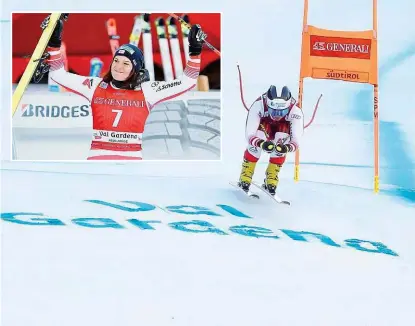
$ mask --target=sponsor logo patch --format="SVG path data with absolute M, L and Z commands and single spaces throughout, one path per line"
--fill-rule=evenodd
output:
M 331 57 L 351 58 L 360 59 L 370 59 L 371 45 L 371 39 L 351 38 L 334 37 L 311 35 L 310 38 L 310 56 Z

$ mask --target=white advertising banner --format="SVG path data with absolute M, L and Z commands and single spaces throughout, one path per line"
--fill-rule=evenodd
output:
M 22 97 L 16 112 L 13 118 L 13 128 L 73 128 L 92 127 L 91 107 L 89 102 L 84 98 L 75 94 L 61 93 L 54 93 L 48 92 L 46 93 L 41 92 L 37 93 L 30 93 Z
M 13 117 L 13 158 L 21 160 L 86 160 L 93 135 L 91 107 L 89 102 L 81 96 L 71 93 L 51 92 L 40 85 L 35 85 L 39 87 L 30 87 L 29 91 L 23 96 Z M 220 92 L 204 92 L 192 91 L 176 100 L 160 103 L 153 108 L 147 120 L 144 132 L 142 136 L 144 153 L 148 159 L 186 159 L 187 157 L 195 159 L 218 159 L 220 155 L 221 134 L 220 130 L 221 110 Z

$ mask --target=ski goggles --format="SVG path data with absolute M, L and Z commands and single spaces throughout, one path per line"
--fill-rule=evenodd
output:
M 291 102 L 287 100 L 281 99 L 277 98 L 279 99 L 269 100 L 267 102 L 268 110 L 269 114 L 272 118 L 276 118 L 285 116 L 289 112 L 291 104 Z
M 271 118 L 276 118 L 283 117 L 288 114 L 289 110 L 290 110 L 289 108 L 281 109 L 275 109 L 268 107 L 268 111 Z

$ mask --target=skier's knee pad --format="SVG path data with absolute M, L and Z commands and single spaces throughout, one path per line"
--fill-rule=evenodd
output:
M 279 165 L 283 165 L 285 163 L 286 157 L 285 155 L 281 156 L 276 156 L 272 157 L 271 155 L 269 162 L 275 164 Z
M 257 162 L 259 159 L 261 155 L 261 152 L 262 150 L 258 148 L 253 146 L 249 146 L 245 151 L 244 155 L 244 159 L 251 162 Z

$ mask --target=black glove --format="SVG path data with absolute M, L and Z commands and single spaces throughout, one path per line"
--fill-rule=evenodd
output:
M 281 154 L 284 154 L 288 152 L 292 152 L 293 151 L 293 147 L 289 144 L 277 144 L 275 150 L 277 152 Z
M 143 68 L 139 70 L 137 80 L 137 85 L 139 85 L 145 82 L 150 81 L 150 76 L 148 70 Z
M 275 144 L 271 141 L 265 141 L 263 140 L 259 142 L 258 146 L 262 149 L 268 153 L 272 153 L 275 149 Z
M 57 23 L 55 28 L 48 43 L 48 46 L 52 47 L 61 48 L 63 29 L 63 24 L 68 18 L 69 14 L 62 14 L 60 18 Z M 50 15 L 43 20 L 41 27 L 43 29 L 45 29 L 49 23 L 50 17 Z
M 121 82 L 113 80 L 114 81 L 112 81 L 117 88 L 134 90 L 135 89 L 143 83 L 151 80 L 150 79 L 150 78 L 148 70 L 144 68 L 142 68 L 136 73 L 129 83 Z
M 191 26 L 190 32 L 188 37 L 189 45 L 189 55 L 199 55 L 202 51 L 202 46 L 204 41 L 207 37 L 207 34 L 204 33 L 199 24 L 195 24 Z

